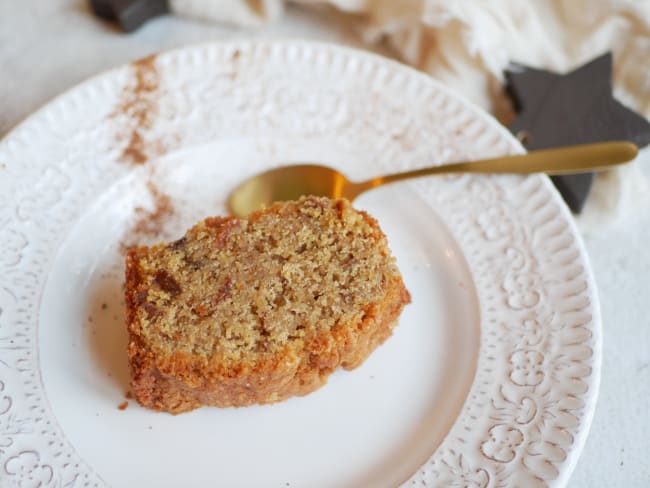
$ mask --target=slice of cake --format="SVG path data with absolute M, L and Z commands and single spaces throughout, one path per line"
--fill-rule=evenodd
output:
M 357 367 L 389 336 L 409 296 L 377 222 L 365 212 L 356 211 L 347 200 L 307 197 L 298 201 L 279 203 L 241 219 L 233 217 L 207 219 L 193 227 L 178 241 L 130 250 L 126 259 L 126 295 L 131 385 L 136 399 L 144 406 L 177 414 L 204 405 L 224 407 L 277 402 L 294 395 L 304 395 L 322 386 L 332 372 L 340 366 L 348 370 Z

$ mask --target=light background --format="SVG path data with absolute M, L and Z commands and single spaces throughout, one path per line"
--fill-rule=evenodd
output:
M 92 17 L 85 0 L 0 0 L 0 137 L 36 109 L 56 95 L 98 72 L 163 49 L 211 40 L 246 38 L 305 38 L 363 47 L 353 28 L 338 16 L 291 8 L 280 21 L 255 29 L 237 29 L 168 16 L 152 21 L 133 34 L 126 35 Z M 573 487 L 646 487 L 650 484 L 650 337 L 650 195 L 647 191 L 635 194 L 636 200 L 618 220 L 584 236 L 598 286 L 602 310 L 604 338 L 601 393 L 592 428 L 584 452 L 569 483 Z M 650 185 L 650 150 L 641 154 L 638 165 L 645 185 Z

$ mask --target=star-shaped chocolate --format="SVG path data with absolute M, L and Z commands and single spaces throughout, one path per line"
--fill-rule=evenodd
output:
M 506 72 L 507 90 L 514 102 L 517 116 L 509 129 L 522 140 L 528 150 L 577 144 L 616 140 L 629 140 L 641 147 L 650 144 L 650 123 L 643 117 L 624 106 L 612 96 L 612 54 L 607 53 L 567 74 L 563 75 L 515 64 Z M 553 181 L 572 211 L 580 213 L 593 183 L 593 173 L 553 176 Z
M 106 20 L 117 22 L 125 32 L 130 32 L 136 29 L 150 19 L 169 12 L 169 8 L 167 0 L 90 0 L 91 7 L 97 16 Z

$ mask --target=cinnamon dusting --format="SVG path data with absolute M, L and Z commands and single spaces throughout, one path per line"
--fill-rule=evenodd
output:
M 140 215 L 133 229 L 132 233 L 142 236 L 153 237 L 161 233 L 164 224 L 167 218 L 174 214 L 174 210 L 170 196 L 164 193 L 153 183 L 149 180 L 147 187 L 154 201 L 154 208 L 150 211 L 146 211 L 141 208 L 136 208 L 136 212 Z
M 148 181 L 146 186 L 152 197 L 154 205 L 152 210 L 146 210 L 141 207 L 137 207 L 135 211 L 138 217 L 133 227 L 129 232 L 129 236 L 138 241 L 144 238 L 155 238 L 161 234 L 166 222 L 175 212 L 172 201 L 169 195 L 161 191 L 152 181 Z M 124 256 L 129 249 L 138 245 L 137 241 L 129 244 L 122 242 L 120 245 L 120 251 Z
M 125 87 L 122 96 L 122 101 L 112 115 L 126 115 L 129 120 L 130 131 L 126 137 L 128 142 L 122 152 L 120 160 L 134 164 L 145 164 L 151 155 L 160 152 L 159 143 L 146 140 L 146 132 L 152 127 L 154 118 L 158 112 L 157 97 L 160 81 L 160 75 L 156 66 L 156 55 L 152 55 L 136 61 L 130 65 L 136 82 Z

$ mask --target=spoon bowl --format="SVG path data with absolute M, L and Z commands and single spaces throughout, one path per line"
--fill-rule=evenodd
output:
M 329 167 L 309 164 L 278 167 L 259 174 L 243 182 L 231 194 L 229 201 L 231 211 L 236 215 L 242 216 L 277 201 L 295 200 L 305 195 L 329 196 L 333 198 L 345 197 L 351 199 L 344 191 L 350 183 L 343 174 Z
M 480 160 L 459 162 L 429 167 L 406 172 L 382 176 L 358 183 L 350 181 L 341 172 L 326 166 L 312 164 L 292 165 L 275 168 L 254 176 L 241 183 L 230 195 L 228 202 L 231 213 L 241 217 L 278 201 L 295 200 L 304 195 L 326 196 L 332 198 L 346 198 L 351 201 L 363 192 L 388 183 L 419 177 L 449 173 L 507 173 L 524 174 L 542 172 L 549 174 L 574 173 L 607 169 L 634 159 L 639 151 L 636 145 L 626 141 L 609 142 L 581 145 L 534 151 L 521 155 L 514 155 Z

